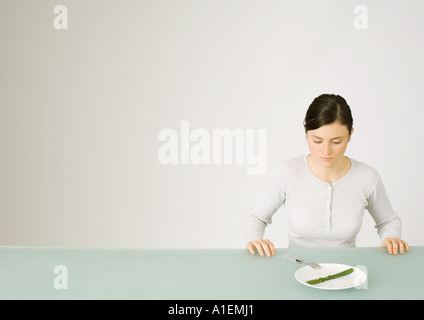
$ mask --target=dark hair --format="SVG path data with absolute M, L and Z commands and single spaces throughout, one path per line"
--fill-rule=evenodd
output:
M 305 133 L 309 130 L 313 130 L 317 129 L 321 126 L 331 124 L 337 121 L 346 126 L 350 135 L 353 124 L 353 120 L 350 108 L 345 99 L 339 95 L 329 94 L 322 94 L 314 99 L 307 111 L 304 121 Z

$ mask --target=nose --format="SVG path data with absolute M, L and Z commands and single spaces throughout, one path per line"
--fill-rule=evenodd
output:
M 323 155 L 327 156 L 331 155 L 332 151 L 331 148 L 330 143 L 326 142 L 325 144 L 324 142 L 323 151 Z

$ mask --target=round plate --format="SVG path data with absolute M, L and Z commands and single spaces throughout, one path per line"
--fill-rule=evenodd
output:
M 330 290 L 337 290 L 346 289 L 354 287 L 358 287 L 364 283 L 367 279 L 366 273 L 360 269 L 347 265 L 342 264 L 328 263 L 318 263 L 322 268 L 316 270 L 309 266 L 303 267 L 297 270 L 295 274 L 295 278 L 301 283 L 307 286 L 319 289 Z M 330 280 L 314 285 L 308 284 L 306 281 L 335 274 L 350 268 L 354 268 L 354 272 L 351 273 L 345 276 Z

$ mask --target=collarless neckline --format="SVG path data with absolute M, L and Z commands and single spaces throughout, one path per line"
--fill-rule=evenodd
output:
M 318 177 L 314 174 L 309 166 L 307 159 L 309 155 L 310 154 L 306 154 L 304 157 L 304 164 L 308 172 L 314 179 L 322 184 L 329 185 L 336 185 L 344 181 L 349 178 L 353 171 L 354 167 L 354 161 L 350 158 L 346 156 L 345 156 L 350 162 L 350 169 L 341 177 L 335 181 L 331 182 L 323 180 Z

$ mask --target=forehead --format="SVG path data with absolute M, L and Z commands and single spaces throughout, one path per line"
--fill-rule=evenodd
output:
M 337 122 L 334 123 L 322 126 L 320 128 L 313 130 L 309 130 L 307 134 L 324 139 L 331 139 L 345 137 L 349 136 L 349 133 L 347 127 Z

